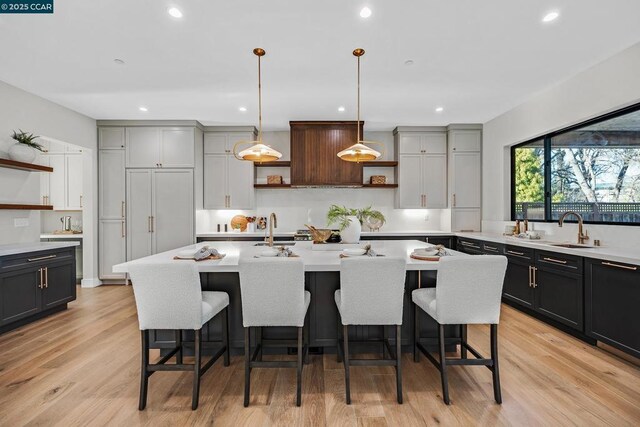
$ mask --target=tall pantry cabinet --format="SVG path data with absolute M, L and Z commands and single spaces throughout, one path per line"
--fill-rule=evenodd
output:
M 482 183 L 481 163 L 482 125 L 461 125 L 448 125 L 449 169 L 449 198 L 451 209 L 451 231 L 481 231 L 481 193 Z
M 99 126 L 99 277 L 104 280 L 123 280 L 125 275 L 112 273 L 113 265 L 193 243 L 195 239 L 195 209 L 198 202 L 195 195 L 202 180 L 202 167 L 196 163 L 196 156 L 202 151 L 202 131 L 194 122 L 174 123 L 163 127 L 159 121 L 147 126 L 144 122 L 118 122 L 100 121 Z

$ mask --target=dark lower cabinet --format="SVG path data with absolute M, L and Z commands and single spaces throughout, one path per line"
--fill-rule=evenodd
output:
M 585 303 L 586 335 L 640 358 L 640 267 L 621 263 L 594 259 L 587 259 L 585 263 Z
M 532 279 L 533 267 L 527 261 L 508 258 L 508 265 L 505 275 L 505 279 L 503 287 L 503 298 L 531 309 L 534 309 L 534 289 L 532 285 Z
M 13 255 L 0 258 L 0 333 L 7 331 L 60 309 L 66 308 L 66 304 L 76 299 L 76 283 L 75 254 L 74 247 L 45 251 L 40 251 L 33 253 Z
M 464 238 L 458 238 L 456 248 L 460 252 L 475 255 L 479 255 L 484 253 L 482 249 L 482 242 L 476 240 Z
M 578 274 L 550 269 L 537 266 L 535 273 L 535 285 L 534 294 L 535 298 L 534 305 L 536 311 L 557 321 L 580 331 L 584 331 L 583 312 L 583 276 Z

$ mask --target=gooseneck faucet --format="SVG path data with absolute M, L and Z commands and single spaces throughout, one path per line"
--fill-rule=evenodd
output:
M 567 211 L 560 216 L 558 225 L 562 228 L 565 218 L 569 215 L 574 215 L 578 220 L 578 244 L 584 244 L 590 238 L 586 232 L 583 233 L 583 220 L 582 216 L 578 213 L 574 211 Z
M 275 213 L 271 213 L 269 219 L 269 235 L 268 244 L 271 248 L 273 245 L 273 228 L 277 228 L 277 218 Z

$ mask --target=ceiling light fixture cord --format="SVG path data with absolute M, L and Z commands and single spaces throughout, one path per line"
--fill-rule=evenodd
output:
M 261 57 L 262 55 L 257 54 L 258 58 L 258 77 L 259 99 L 259 124 L 258 141 L 262 142 L 262 117 L 261 108 L 262 102 L 261 89 Z
M 361 139 L 360 136 L 360 124 L 359 126 L 360 120 L 360 57 L 358 54 L 357 59 L 357 141 L 355 142 L 359 143 Z

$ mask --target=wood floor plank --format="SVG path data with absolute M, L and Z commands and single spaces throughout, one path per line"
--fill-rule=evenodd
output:
M 490 371 L 483 367 L 450 367 L 449 378 L 452 406 L 443 404 L 439 371 L 423 357 L 415 364 L 411 355 L 403 354 L 404 404 L 396 404 L 395 372 L 392 367 L 352 367 L 352 405 L 345 405 L 344 366 L 335 360 L 335 354 L 313 355 L 303 371 L 303 399 L 301 408 L 295 406 L 295 369 L 253 369 L 251 406 L 243 408 L 244 366 L 242 357 L 232 357 L 230 367 L 224 367 L 219 360 L 202 378 L 200 404 L 197 411 L 190 410 L 192 374 L 188 372 L 160 372 L 151 376 L 147 409 L 138 412 L 140 337 L 131 287 L 108 286 L 92 289 L 78 289 L 78 299 L 65 311 L 0 336 L 0 425 L 127 426 L 219 425 L 224 426 L 359 426 L 492 425 L 592 425 L 631 426 L 640 424 L 640 368 L 599 348 L 591 346 L 508 306 L 503 306 L 499 330 L 503 405 L 494 403 Z M 484 325 L 472 325 L 468 331 L 470 343 L 485 355 L 489 353 L 489 327 Z M 160 353 L 153 349 L 151 359 L 156 361 Z M 291 358 L 287 356 L 269 356 L 265 358 Z M 380 357 L 374 354 L 357 357 Z

